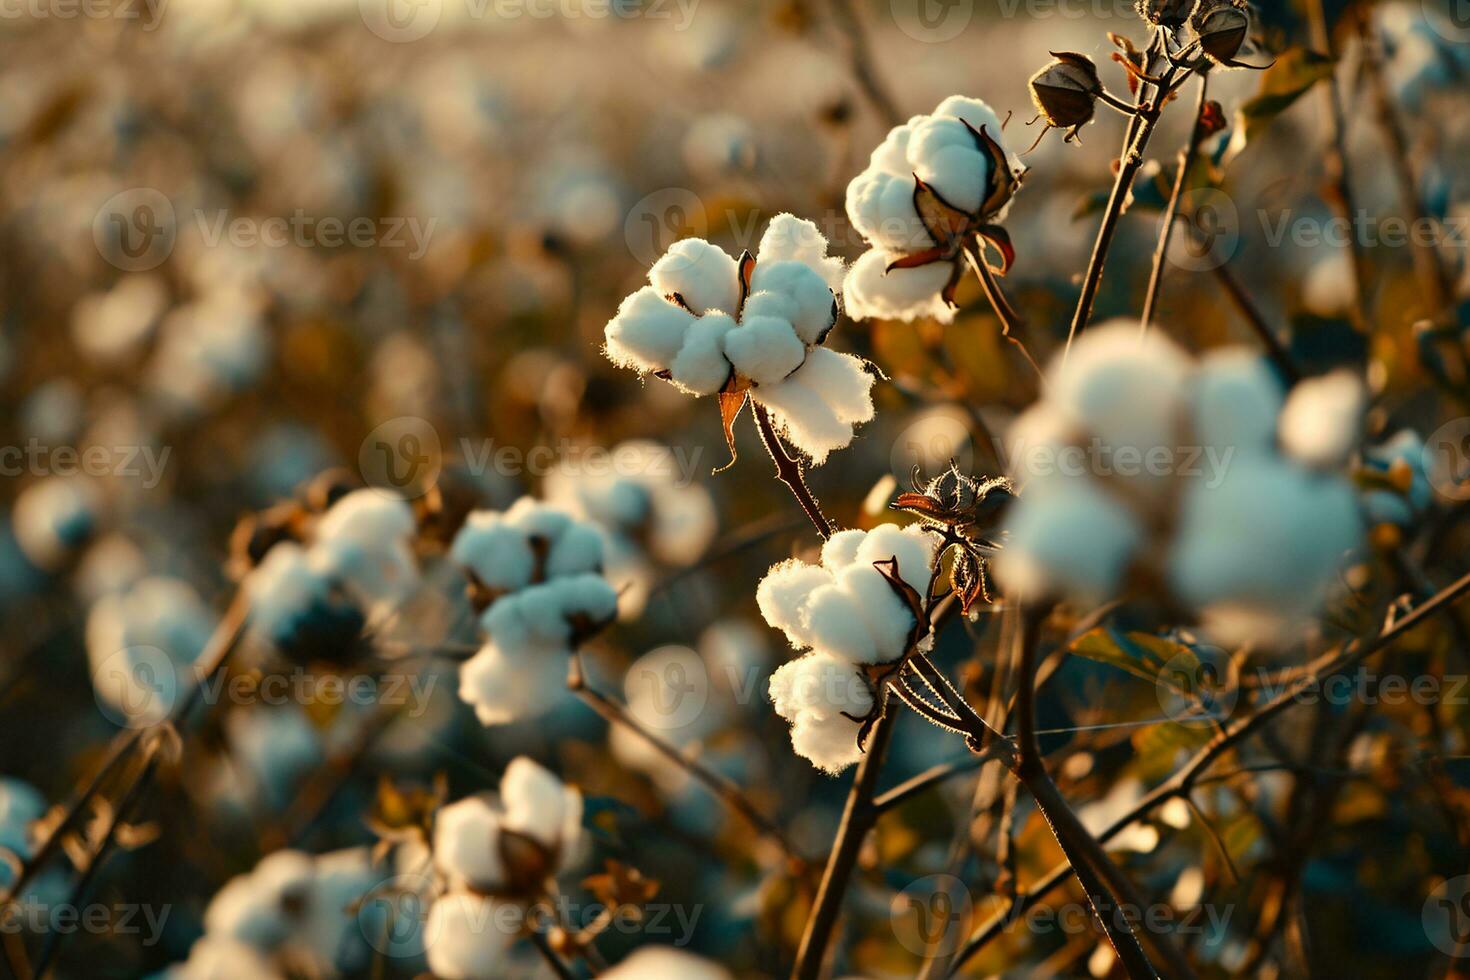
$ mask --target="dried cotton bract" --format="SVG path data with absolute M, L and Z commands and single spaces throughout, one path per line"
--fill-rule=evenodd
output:
M 815 225 L 784 213 L 771 220 L 753 260 L 748 253 L 738 260 L 702 239 L 684 239 L 672 246 L 649 271 L 650 284 L 627 297 L 605 329 L 605 353 L 615 364 L 664 378 L 689 395 L 741 397 L 747 391 L 756 404 L 768 409 L 779 432 L 817 464 L 852 441 L 854 426 L 872 419 L 871 377 L 860 359 L 822 347 L 836 322 L 843 270 L 841 259 L 827 255 L 827 242 Z
M 1002 254 L 1001 274 L 1009 268 L 1013 255 L 1007 235 L 998 225 L 1018 184 L 1018 166 L 1001 143 L 1002 122 L 986 103 L 955 95 L 942 102 L 931 115 L 918 115 L 892 130 L 872 154 L 868 167 L 848 184 L 845 209 L 852 224 L 872 248 L 855 262 L 843 285 L 847 310 L 853 318 L 915 319 L 928 316 L 947 323 L 954 317 L 953 295 L 965 267 L 963 248 L 978 249 L 976 235 L 991 242 Z
M 997 580 L 1009 594 L 1037 598 L 1046 594 L 1098 601 L 1115 594 L 1134 569 L 1198 611 L 1206 626 L 1220 642 L 1287 641 L 1312 619 L 1335 580 L 1344 556 L 1361 542 L 1362 528 L 1355 493 L 1339 473 L 1358 437 L 1363 397 L 1355 378 L 1337 377 L 1302 383 L 1287 401 L 1270 367 L 1248 351 L 1220 350 L 1196 363 L 1157 330 L 1140 339 L 1135 322 L 1095 328 L 1079 340 L 1066 363 L 1054 363 L 1048 374 L 1047 398 L 1018 419 L 1009 442 L 1021 496 L 1006 518 L 1007 544 L 992 562 Z
M 824 545 L 819 566 L 793 559 L 773 567 L 757 587 L 757 602 L 768 624 L 783 631 L 794 648 L 812 651 L 780 667 L 771 678 L 769 691 L 777 713 L 791 723 L 793 749 L 822 770 L 835 774 L 858 760 L 861 752 L 858 742 L 860 723 L 875 707 L 874 691 L 863 667 L 890 663 L 906 655 L 915 623 L 913 611 L 876 565 L 896 561 L 896 575 L 921 597 L 928 597 L 939 538 L 918 526 L 881 525 L 871 531 L 851 530 L 835 533 Z
M 524 496 L 504 512 L 478 511 L 471 513 L 452 544 L 450 557 L 470 575 L 472 600 L 481 612 L 480 623 L 488 642 L 461 667 L 459 693 L 485 725 L 503 724 L 545 713 L 565 689 L 569 655 L 578 643 L 614 619 L 618 594 L 602 575 L 603 535 L 596 526 L 577 520 L 564 511 Z

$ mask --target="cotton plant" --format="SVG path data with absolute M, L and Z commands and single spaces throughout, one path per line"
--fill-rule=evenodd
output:
M 867 730 L 883 709 L 889 681 L 904 670 L 906 658 L 928 635 L 927 613 L 940 539 L 923 525 L 882 524 L 869 531 L 849 529 L 832 534 L 822 546 L 819 564 L 793 559 L 772 567 L 757 587 L 757 602 L 766 623 L 783 632 L 793 649 L 806 652 L 779 668 L 769 680 L 769 694 L 778 714 L 790 723 L 793 750 L 829 775 L 838 773 L 860 759 Z
M 192 586 L 183 580 L 164 576 L 149 576 L 114 594 L 101 597 L 89 610 L 85 627 L 85 645 L 95 694 L 111 718 L 129 726 L 152 724 L 163 720 L 172 708 L 177 695 L 193 677 L 192 666 L 206 645 L 215 626 L 215 619 Z
M 589 472 L 566 463 L 548 475 L 542 489 L 546 501 L 598 526 L 603 532 L 604 573 L 620 594 L 620 614 L 626 618 L 636 617 L 644 607 L 658 566 L 687 567 L 699 561 L 719 527 L 710 491 L 674 469 L 674 455 L 668 447 L 644 440 L 631 440 L 611 449 L 611 458 L 618 464 L 611 472 Z
M 506 927 L 505 922 L 525 922 L 524 908 L 545 898 L 557 875 L 578 863 L 584 844 L 582 825 L 583 801 L 580 793 L 528 758 L 519 756 L 506 767 L 497 794 L 483 793 L 440 808 L 433 821 L 432 864 L 444 888 L 434 899 L 425 922 L 428 964 L 434 975 L 445 980 L 491 980 L 506 975 L 520 930 Z M 523 914 L 508 914 L 519 907 Z
M 257 565 L 246 573 L 241 584 L 249 601 L 252 626 L 286 655 L 294 658 L 324 656 L 332 660 L 352 657 L 365 630 L 377 629 L 387 623 L 420 583 L 421 575 L 414 549 L 418 521 L 410 504 L 398 495 L 375 488 L 359 488 L 338 498 L 322 513 L 305 522 L 301 541 L 289 538 L 271 543 Z
M 617 614 L 618 594 L 603 574 L 603 532 L 595 525 L 531 497 L 523 497 L 505 511 L 472 511 L 451 544 L 450 557 L 468 576 L 471 600 L 479 614 L 479 626 L 486 639 L 477 653 L 460 667 L 459 697 L 472 706 L 483 725 L 499 725 L 539 715 L 550 709 L 565 691 L 571 656 L 579 644 L 611 622 Z
M 947 324 L 955 318 L 955 292 L 967 266 L 967 252 L 976 262 L 987 262 L 984 242 L 993 247 L 1000 261 L 992 271 L 1004 275 L 1016 256 L 1008 234 L 1000 224 L 1021 181 L 1018 159 L 1005 148 L 1001 121 L 992 108 L 978 99 L 951 95 L 929 115 L 917 115 L 891 130 L 871 155 L 867 168 L 849 183 L 846 193 L 847 218 L 870 246 L 853 265 L 842 284 L 847 311 L 853 317 L 910 320 L 928 317 Z
M 1363 400 L 1360 382 L 1346 373 L 1303 382 L 1288 397 L 1269 366 L 1251 352 L 1226 348 L 1196 361 L 1156 330 L 1141 338 L 1135 321 L 1093 328 L 1048 370 L 1045 398 L 1015 421 L 1009 442 L 1020 498 L 1006 516 L 1004 546 L 991 560 L 997 580 L 1007 594 L 1038 602 L 1051 595 L 1098 603 L 1119 593 L 1130 581 L 1161 583 L 1222 642 L 1280 642 L 1311 621 L 1336 583 L 1340 567 L 1362 540 L 1361 509 L 1343 468 L 1360 435 Z
M 828 242 L 814 224 L 784 213 L 771 220 L 753 257 L 748 251 L 737 258 L 705 240 L 693 238 L 679 240 L 649 269 L 649 284 L 627 297 L 605 329 L 605 354 L 616 365 L 665 379 L 682 392 L 698 397 L 718 396 L 723 424 L 733 453 L 733 424 L 749 400 L 765 435 L 767 425 L 817 465 L 852 441 L 855 427 L 874 417 L 871 390 L 874 380 L 861 359 L 825 346 L 838 319 L 843 275 L 842 259 L 827 254 Z

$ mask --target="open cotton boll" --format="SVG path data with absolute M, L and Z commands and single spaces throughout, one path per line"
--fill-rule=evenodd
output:
M 568 527 L 556 540 L 546 558 L 546 576 L 554 578 L 597 572 L 601 569 L 603 558 L 603 538 L 601 532 L 591 524 L 576 523 Z
M 779 383 L 800 366 L 806 357 L 806 348 L 789 321 L 773 317 L 745 315 L 739 326 L 728 332 L 724 339 L 725 355 L 738 372 L 759 385 L 767 385 Z
M 412 508 L 407 501 L 400 497 L 375 488 L 353 490 L 336 501 L 318 521 L 315 531 L 316 540 L 322 540 L 343 537 L 358 541 L 374 543 L 393 538 L 410 539 L 415 535 L 417 526 Z
M 861 754 L 856 742 L 860 725 L 847 716 L 864 717 L 873 709 L 873 698 L 865 678 L 851 663 L 825 653 L 815 652 L 790 661 L 775 672 L 769 681 L 769 693 L 777 713 L 791 724 L 793 751 L 824 771 L 834 775 L 857 761 Z
M 653 287 L 664 297 L 679 296 L 687 308 L 699 317 L 715 310 L 733 314 L 739 304 L 739 272 L 736 260 L 722 249 L 702 239 L 688 238 L 675 242 L 650 270 L 649 279 Z
M 833 580 L 829 572 L 820 567 L 793 559 L 772 567 L 757 586 L 757 606 L 768 624 L 783 631 L 794 648 L 803 649 L 812 646 L 813 634 L 801 614 L 807 598 L 815 589 L 831 584 Z
M 952 273 L 952 267 L 945 263 L 933 263 L 913 268 L 896 268 L 888 271 L 887 266 L 899 256 L 895 253 L 873 249 L 866 252 L 853 264 L 843 284 L 844 302 L 848 315 L 855 319 L 894 319 L 908 321 L 929 317 L 943 323 L 952 322 L 955 312 L 940 296 Z
M 1307 465 L 1327 469 L 1341 466 L 1357 444 L 1362 428 L 1363 414 L 1366 407 L 1366 392 L 1362 381 L 1352 371 L 1340 370 L 1326 376 L 1304 380 L 1292 389 L 1280 417 L 1280 439 L 1285 452 Z
M 756 251 L 757 266 L 755 276 L 758 281 L 762 274 L 762 268 L 770 269 L 786 262 L 798 263 L 811 269 L 824 283 L 830 292 L 839 292 L 845 265 L 840 257 L 827 255 L 828 241 L 815 223 L 783 212 L 773 218 L 764 232 Z M 767 278 L 764 285 L 752 286 L 753 290 L 782 288 Z
M 491 891 L 501 887 L 505 879 L 504 864 L 501 857 L 499 835 L 501 824 L 501 813 L 489 795 L 479 794 L 442 807 L 435 816 L 433 832 L 433 854 L 435 867 L 456 887 L 467 885 L 481 891 Z
M 875 411 L 871 394 L 876 378 L 858 357 L 824 348 L 817 348 L 810 352 L 805 362 L 791 379 L 820 395 L 829 406 L 838 420 L 855 425 L 868 422 L 874 417 Z
M 871 388 L 874 380 L 856 357 L 818 348 L 811 352 L 802 366 L 781 383 L 753 388 L 752 395 L 756 402 L 770 409 L 776 429 L 818 466 L 830 453 L 851 444 L 855 426 L 873 418 Z
M 867 663 L 886 663 L 898 658 L 906 651 L 908 638 L 914 626 L 914 617 L 907 605 L 898 595 L 886 577 L 872 566 L 860 561 L 840 571 L 837 585 L 855 606 L 875 651 L 874 659 L 861 661 Z M 837 652 L 825 642 L 825 636 L 819 632 L 819 647 Z M 816 598 L 814 594 L 812 615 L 816 616 Z
M 803 604 L 802 614 L 812 638 L 814 647 L 856 663 L 877 663 L 880 658 L 874 637 L 856 596 L 841 584 L 834 583 L 814 590 Z
M 856 555 L 856 563 L 861 567 L 871 567 L 874 563 L 897 559 L 899 576 L 922 596 L 926 595 L 933 577 L 933 565 L 938 546 L 938 538 L 919 524 L 900 527 L 894 524 L 880 524 L 868 532 L 859 546 Z
M 969 130 L 959 120 L 949 117 L 935 116 L 915 126 L 909 143 L 909 156 L 916 176 L 932 187 L 950 205 L 968 213 L 979 211 L 990 170 L 990 160 L 981 152 Z M 998 130 L 989 135 L 998 138 Z
M 1227 349 L 1211 353 L 1203 358 L 1191 387 L 1194 432 L 1201 444 L 1242 454 L 1260 454 L 1274 451 L 1278 418 L 1284 401 L 1282 386 L 1264 359 L 1244 349 Z
M 569 667 L 567 652 L 562 644 L 543 642 L 522 647 L 508 654 L 496 641 L 492 640 L 482 646 L 476 654 L 460 666 L 458 692 L 459 698 L 472 707 L 480 724 L 487 726 L 502 725 L 543 715 L 567 696 L 566 681 Z
M 433 940 L 426 945 L 428 965 L 433 975 L 442 980 L 498 980 L 505 975 L 511 955 L 511 947 L 517 937 L 516 930 L 502 928 L 504 917 L 499 910 L 508 903 L 467 892 L 455 891 L 439 897 L 430 908 L 424 931 Z M 517 912 L 511 920 L 518 923 L 523 915 Z
M 1023 493 L 1006 519 L 1007 545 L 992 561 L 993 573 L 1008 595 L 1038 597 L 1054 592 L 1080 595 L 1090 600 L 1103 600 L 1114 593 L 1123 574 L 1143 540 L 1143 530 L 1134 514 L 1102 489 L 1075 479 L 1046 485 L 1045 490 Z
M 372 540 L 360 540 L 354 537 L 340 536 L 321 540 L 312 546 L 311 553 L 330 577 L 344 586 L 364 611 L 373 614 L 384 614 L 412 593 L 419 581 L 419 571 L 412 552 L 404 539 L 383 538 Z
M 303 918 L 311 898 L 314 868 L 311 856 L 296 850 L 280 850 L 267 855 L 250 872 L 231 878 L 216 894 L 204 912 L 204 926 L 207 934 L 241 941 L 264 951 L 273 951 L 291 938 Z
M 505 512 L 505 520 L 524 531 L 527 535 L 553 543 L 572 523 L 572 516 L 563 510 L 530 496 L 521 496 Z
M 536 570 L 536 555 L 524 531 L 507 523 L 501 513 L 490 511 L 475 511 L 470 514 L 452 542 L 450 556 L 453 561 L 472 572 L 484 584 L 492 589 L 517 590 L 529 584 Z
M 15 499 L 11 515 L 11 522 L 16 541 L 28 560 L 44 571 L 54 571 L 62 565 L 69 554 L 86 543 L 96 529 L 100 519 L 101 500 L 96 488 L 87 478 L 51 476 L 27 485 Z
M 846 210 L 849 220 L 865 241 L 881 252 L 900 253 L 919 251 L 937 244 L 924 226 L 915 208 L 913 174 L 907 169 L 898 172 L 874 169 L 860 173 L 848 186 L 846 193 Z M 852 277 L 849 273 L 842 290 L 845 294 L 851 290 Z
M 282 541 L 271 547 L 260 564 L 247 575 L 242 583 L 249 601 L 250 618 L 253 625 L 277 643 L 295 633 L 302 620 L 310 616 L 317 607 L 328 600 L 332 587 L 332 582 L 318 555 L 313 555 L 294 541 Z
M 736 322 L 724 312 L 716 312 L 702 317 L 694 322 L 687 332 L 683 345 L 669 366 L 670 378 L 677 386 L 694 395 L 711 395 L 721 390 L 729 379 L 732 365 L 725 355 L 726 336 L 736 329 Z
M 664 368 L 674 360 L 683 344 L 685 334 L 696 319 L 693 315 L 669 301 L 652 285 L 637 291 L 627 297 L 605 329 L 605 353 L 615 364 L 642 372 L 650 372 Z
M 731 980 L 732 974 L 717 964 L 683 950 L 667 946 L 650 946 L 638 949 L 614 967 L 598 974 L 604 980 Z
M 1157 446 L 1173 446 L 1176 440 L 1178 411 L 1193 367 L 1188 358 L 1160 329 L 1141 335 L 1135 321 L 1117 321 L 1092 328 L 1078 338 L 1068 358 L 1057 358 L 1048 369 L 1047 399 L 1112 447 L 1134 447 L 1144 451 Z
M 985 130 L 989 136 L 998 142 L 1002 140 L 1003 123 L 995 111 L 984 101 L 970 97 L 955 95 L 943 100 L 932 115 L 939 117 L 950 117 L 963 120 L 977 131 Z
M 744 322 L 761 311 L 761 303 L 766 297 L 779 298 L 784 309 L 771 313 L 790 322 L 803 345 L 818 345 L 835 323 L 837 311 L 834 289 L 818 272 L 807 265 L 794 261 L 774 261 L 767 264 L 757 263 L 751 282 L 752 295 L 748 298 L 742 318 Z M 836 288 L 840 289 L 840 279 Z
M 500 786 L 506 826 L 534 839 L 562 859 L 562 864 L 575 855 L 581 840 L 582 797 L 576 789 L 564 785 L 556 776 L 527 757 L 521 756 L 511 761 L 503 775 Z
M 1187 488 L 1181 509 L 1179 528 L 1169 561 L 1172 587 L 1184 598 L 1200 608 L 1220 603 L 1260 609 L 1289 616 L 1304 616 L 1316 611 L 1345 556 L 1361 540 L 1362 528 L 1355 496 L 1344 480 L 1308 473 L 1286 461 L 1274 459 L 1244 459 L 1231 467 L 1218 487 L 1196 481 Z

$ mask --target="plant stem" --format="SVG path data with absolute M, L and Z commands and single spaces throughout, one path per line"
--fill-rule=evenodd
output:
M 892 96 L 879 79 L 873 67 L 874 62 L 863 26 L 850 0 L 832 0 L 832 6 L 838 25 L 848 42 L 848 64 L 854 80 L 887 126 L 897 126 L 904 118 Z
M 1305 667 L 1281 672 L 1284 683 L 1278 694 L 1249 715 L 1227 726 L 1169 779 L 1156 788 L 1110 825 L 1095 838 L 1103 844 L 1172 799 L 1188 796 L 1218 760 L 1293 705 L 1301 703 L 1301 694 L 1329 678 L 1348 670 L 1449 608 L 1470 593 L 1469 573 L 1368 640 L 1356 640 L 1338 653 L 1324 653 Z M 1066 878 L 1071 868 L 1066 863 L 1057 866 L 1018 899 L 1017 908 L 993 917 L 976 929 L 951 964 L 951 976 L 1003 931 L 1011 917 L 1025 914 Z
M 687 772 L 732 810 L 740 815 L 755 829 L 778 846 L 788 861 L 797 867 L 804 867 L 806 863 L 784 832 L 758 809 L 734 782 L 688 757 L 679 749 L 650 731 L 617 702 L 587 685 L 579 654 L 573 654 L 567 686 L 585 703 L 611 724 L 622 727 L 635 734 L 670 761 Z
M 763 443 L 775 466 L 777 478 L 787 486 L 821 537 L 825 539 L 831 535 L 834 528 L 822 512 L 820 505 L 806 484 L 801 463 L 790 455 L 775 429 L 766 408 L 752 400 L 752 407 Z
M 880 814 L 873 801 L 879 776 L 898 713 L 888 712 L 878 719 L 871 732 L 866 752 L 859 764 L 850 789 L 835 840 L 816 895 L 813 910 L 807 921 L 792 974 L 793 980 L 815 980 L 819 977 L 847 886 L 855 866 L 864 839 Z
M 966 244 L 962 249 L 1001 324 L 1003 337 L 1017 348 L 1038 377 L 1044 377 L 1042 370 L 1018 335 L 1024 326 L 1024 322 L 1005 297 L 1000 285 L 979 251 L 980 246 L 973 241 Z
M 1215 267 L 1213 271 L 1215 278 L 1257 337 L 1282 376 L 1288 387 L 1296 384 L 1303 377 L 1288 349 L 1268 323 L 1243 286 L 1224 263 Z
M 1146 333 L 1152 321 L 1157 301 L 1161 288 L 1167 253 L 1184 188 L 1197 155 L 1200 141 L 1199 131 L 1208 103 L 1208 73 L 1201 73 L 1194 123 L 1184 147 L 1179 153 L 1179 165 L 1170 200 L 1164 213 L 1141 318 L 1140 329 Z

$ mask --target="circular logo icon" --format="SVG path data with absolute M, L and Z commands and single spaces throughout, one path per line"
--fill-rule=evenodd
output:
M 1209 271 L 1224 265 L 1232 259 L 1238 250 L 1240 231 L 1238 211 L 1231 196 L 1213 188 L 1199 188 L 1182 194 L 1179 207 L 1180 226 L 1170 240 L 1168 255 L 1171 264 L 1188 271 Z
M 358 5 L 361 18 L 369 30 L 381 39 L 395 43 L 407 43 L 422 39 L 436 27 L 442 14 L 442 0 L 359 0 Z
M 932 874 L 916 880 L 893 897 L 890 906 L 890 922 L 897 940 L 911 953 L 925 959 L 948 956 L 955 952 L 968 934 L 973 912 L 973 902 L 968 890 L 959 878 L 946 874 Z
M 122 271 L 144 271 L 155 268 L 166 260 L 173 250 L 177 235 L 176 217 L 171 201 L 158 191 L 146 186 L 122 191 L 105 201 L 94 217 L 92 228 L 94 243 L 105 261 Z
M 1430 893 L 1422 909 L 1422 923 L 1426 934 L 1435 947 L 1447 955 L 1454 957 L 1470 957 L 1470 875 L 1461 875 L 1442 882 Z
M 1470 0 L 1423 0 L 1422 4 L 1425 20 L 1434 31 L 1446 40 L 1458 43 L 1470 42 Z
M 913 39 L 925 43 L 942 43 L 958 37 L 971 22 L 974 12 L 974 0 L 890 0 L 890 11 L 895 23 L 904 34 Z
M 1426 440 L 1423 452 L 1423 466 L 1431 484 L 1442 497 L 1452 501 L 1470 500 L 1470 417 L 1460 417 L 1441 426 Z
M 926 412 L 906 427 L 896 440 L 890 454 L 891 471 L 903 489 L 908 490 L 917 466 L 920 480 L 929 479 L 948 469 L 952 462 L 964 473 L 969 474 L 973 468 L 974 456 L 968 421 L 962 411 L 949 407 L 939 407 Z
M 416 874 L 400 874 L 380 882 L 365 894 L 358 907 L 357 920 L 362 934 L 375 951 L 391 958 L 418 958 L 431 946 L 436 934 L 431 934 L 429 912 L 432 901 L 432 881 L 428 876 Z
M 672 731 L 689 727 L 701 718 L 709 700 L 709 677 L 702 658 L 694 651 L 682 646 L 667 646 L 655 650 L 638 659 L 626 674 L 624 685 L 627 701 L 639 720 L 649 727 L 664 731 Z
M 410 499 L 424 495 L 436 484 L 442 465 L 442 449 L 436 429 L 427 420 L 412 416 L 401 416 L 382 423 L 371 431 L 361 445 L 358 458 L 360 470 L 367 484 L 403 498 Z
M 1167 661 L 1157 675 L 1156 690 L 1159 703 L 1166 716 L 1179 724 L 1194 727 L 1211 726 L 1229 717 L 1235 706 L 1239 692 L 1229 681 L 1227 657 L 1224 650 L 1202 646 L 1178 654 Z
M 119 650 L 95 665 L 92 676 L 95 698 L 102 713 L 117 725 L 132 728 L 148 727 L 169 717 L 179 695 L 180 680 L 178 667 L 168 653 L 158 647 L 141 645 Z
M 676 242 L 687 237 L 705 237 L 708 230 L 708 223 L 703 202 L 695 193 L 683 188 L 666 188 L 648 194 L 635 203 L 626 216 L 624 224 L 624 238 L 631 254 L 642 265 L 651 266 Z

